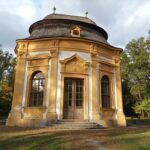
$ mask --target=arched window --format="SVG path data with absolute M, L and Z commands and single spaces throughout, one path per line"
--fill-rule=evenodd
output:
M 45 81 L 43 73 L 39 71 L 40 72 L 36 72 L 32 75 L 31 82 L 30 95 L 29 106 L 42 106 L 43 104 L 44 88 L 44 83 Z
M 102 107 L 105 108 L 110 108 L 110 86 L 109 79 L 106 75 L 102 77 L 101 82 L 101 88 L 102 102 Z

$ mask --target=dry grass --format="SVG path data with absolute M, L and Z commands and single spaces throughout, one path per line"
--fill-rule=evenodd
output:
M 0 149 L 5 150 L 9 149 L 14 150 L 36 150 L 71 150 L 98 150 L 99 148 L 118 150 L 116 149 L 128 150 L 132 149 L 139 150 L 149 150 L 150 140 L 150 126 L 121 128 L 113 129 L 114 128 L 108 129 L 89 130 L 75 131 L 59 131 L 53 130 L 47 127 L 48 128 L 40 128 L 36 129 L 30 128 L 22 128 L 12 127 L 0 126 Z

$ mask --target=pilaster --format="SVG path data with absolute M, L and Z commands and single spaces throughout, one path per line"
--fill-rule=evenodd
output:
M 48 108 L 47 119 L 51 121 L 56 121 L 57 119 L 56 109 L 56 105 L 57 89 L 57 79 L 58 63 L 58 55 L 59 45 L 58 40 L 53 40 L 51 44 L 51 46 L 52 46 L 50 50 L 51 54 L 51 74 L 50 85 L 50 89 L 49 94 L 50 92 L 49 99 L 49 104 Z
M 25 75 L 25 69 L 26 63 L 27 51 L 28 43 L 24 43 L 26 42 L 22 43 L 17 43 L 16 49 L 17 59 L 16 72 L 15 76 L 14 93 L 13 98 L 11 111 L 10 111 L 7 123 L 7 125 L 15 125 L 19 123 L 17 123 L 22 117 L 21 112 L 21 108 L 23 96 L 24 79 Z
M 97 78 L 97 65 L 98 65 L 96 57 L 97 55 L 97 49 L 95 45 L 91 45 L 90 50 L 91 54 L 92 66 L 91 64 L 92 72 L 92 120 L 96 122 L 98 122 L 100 118 L 98 108 L 99 110 L 98 96 L 97 81 L 98 83 Z
M 120 126 L 126 126 L 126 121 L 125 116 L 123 110 L 122 94 L 122 92 L 121 80 L 120 71 L 120 61 L 121 63 L 120 59 L 116 59 L 115 61 L 116 65 L 116 84 L 117 98 L 117 125 Z

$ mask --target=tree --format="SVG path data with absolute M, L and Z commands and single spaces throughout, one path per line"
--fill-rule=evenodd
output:
M 124 52 L 122 53 L 121 58 L 122 60 L 121 69 L 123 93 L 123 99 L 124 103 L 125 111 L 127 111 L 127 106 L 131 105 L 130 106 L 130 109 L 133 110 L 132 107 L 134 105 L 140 104 L 142 101 L 148 97 L 150 97 L 150 37 L 149 35 L 146 39 L 142 37 L 137 39 L 135 39 L 129 42 L 126 47 Z
M 3 52 L 2 48 L 1 50 L 0 48 L 0 116 L 7 116 L 9 112 L 11 107 L 11 103 L 13 94 L 14 78 L 15 74 L 15 67 L 16 61 L 12 54 L 11 54 L 8 52 Z
M 3 52 L 3 51 L 0 47 L 0 81 L 2 81 L 4 79 L 7 72 L 7 69 L 8 71 L 11 64 L 11 61 L 13 57 L 13 55 L 8 52 Z
M 148 99 L 145 99 L 142 101 L 138 103 L 133 107 L 134 111 L 138 114 L 141 114 L 143 117 L 146 116 L 150 117 L 150 98 L 146 98 Z

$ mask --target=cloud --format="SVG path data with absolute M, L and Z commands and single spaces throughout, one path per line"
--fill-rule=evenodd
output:
M 6 51 L 14 52 L 15 44 L 15 40 L 18 39 L 24 38 L 28 36 L 29 36 L 28 29 L 31 24 L 38 19 L 37 10 L 40 7 L 37 7 L 37 3 L 36 3 L 32 0 L 15 0 L 11 0 L 8 2 L 5 0 L 0 0 L 0 8 L 1 6 L 0 13 L 0 35 L 0 44 L 2 44 L 2 48 Z
M 141 36 L 145 36 L 150 28 L 150 18 L 149 20 L 150 12 L 149 10 L 150 6 L 150 1 L 148 0 L 136 1 L 138 0 L 127 0 L 123 1 L 115 0 L 107 0 L 103 1 L 93 0 L 64 0 L 66 1 L 58 0 L 12 0 L 8 1 L 4 0 L 0 0 L 0 19 L 1 17 L 0 24 L 1 25 L 0 32 L 1 36 L 0 37 L 0 42 L 6 50 L 12 51 L 15 46 L 15 40 L 19 38 L 24 38 L 28 36 L 28 29 L 30 25 L 36 21 L 40 20 L 49 14 L 53 12 L 53 7 L 55 6 L 57 8 L 56 13 L 60 13 L 72 15 L 76 15 L 85 16 L 85 12 L 87 11 L 89 12 L 88 17 L 96 22 L 96 23 L 107 31 L 109 35 L 109 39 L 108 40 L 112 45 L 124 48 L 125 46 L 131 39 L 140 37 Z
M 24 38 L 22 37 L 27 36 L 26 29 L 27 31 L 27 27 L 25 26 L 21 17 L 13 14 L 11 14 L 7 12 L 0 12 L 1 23 L 0 24 L 1 24 L 0 31 L 0 44 L 2 44 L 4 50 L 11 51 L 12 53 L 15 47 L 15 40 L 19 38 Z
M 138 3 L 134 1 L 135 2 L 131 3 L 127 8 L 127 6 L 126 4 L 123 8 L 122 6 L 121 12 L 118 16 L 117 18 L 118 18 L 115 24 L 110 31 L 110 38 L 112 43 L 115 43 L 123 47 L 125 47 L 125 46 L 131 39 L 136 38 L 143 36 L 147 36 L 148 31 L 150 28 L 150 19 L 148 19 L 150 15 L 150 10 L 149 12 L 150 5 L 150 1 L 146 1 L 143 3 L 141 2 L 140 4 L 138 1 Z M 112 36 L 114 37 L 111 37 Z

